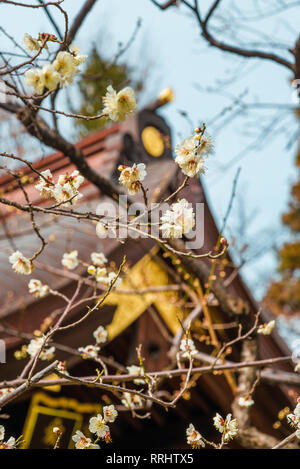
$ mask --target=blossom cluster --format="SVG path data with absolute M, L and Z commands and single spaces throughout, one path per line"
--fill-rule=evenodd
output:
M 226 443 L 236 436 L 238 432 L 238 429 L 237 420 L 231 418 L 231 414 L 228 414 L 225 419 L 219 414 L 217 413 L 213 420 L 215 428 L 221 433 L 222 433 L 222 438 L 225 443 Z
M 131 410 L 134 410 L 136 407 L 139 408 L 143 406 L 143 399 L 139 396 L 135 394 L 130 394 L 132 393 L 125 392 L 123 395 L 123 399 L 121 399 L 121 403 L 127 408 Z
M 4 441 L 5 433 L 5 429 L 3 425 L 0 425 L 0 449 L 14 449 L 16 446 L 16 441 L 14 437 L 10 437 L 7 442 Z
M 44 361 L 48 361 L 52 359 L 54 356 L 55 351 L 55 347 L 53 346 L 46 348 L 44 347 L 42 348 L 45 338 L 43 337 L 38 337 L 31 340 L 26 349 L 28 355 L 32 358 L 33 358 L 40 352 L 39 358 Z
M 268 323 L 266 323 L 262 325 L 260 325 L 257 331 L 258 334 L 266 335 L 270 335 L 272 332 L 275 326 L 275 320 L 273 320 Z
M 118 414 L 117 410 L 115 408 L 113 404 L 109 406 L 103 406 L 103 417 L 100 413 L 96 416 L 91 418 L 89 422 L 89 431 L 94 434 L 95 434 L 97 438 L 94 444 L 91 439 L 86 437 L 81 431 L 77 430 L 75 434 L 72 437 L 72 439 L 75 443 L 75 449 L 99 449 L 100 447 L 97 443 L 99 439 L 103 439 L 107 443 L 111 441 L 110 432 L 109 426 L 106 424 L 114 422 Z
M 288 414 L 287 417 L 288 423 L 292 426 L 297 429 L 296 431 L 296 435 L 300 440 L 300 398 L 298 398 L 297 402 L 298 402 L 295 408 L 293 413 Z
M 100 325 L 93 333 L 96 343 L 96 345 L 86 345 L 88 346 L 78 348 L 78 350 L 81 354 L 83 359 L 96 359 L 98 356 L 98 352 L 100 351 L 100 347 L 99 344 L 104 344 L 107 340 L 108 334 L 106 330 L 103 326 Z
M 78 170 L 74 170 L 70 175 L 67 173 L 64 175 L 60 175 L 56 184 L 54 183 L 53 178 L 51 171 L 48 169 L 41 173 L 38 184 L 34 187 L 40 191 L 41 197 L 47 199 L 54 198 L 58 203 L 66 206 L 74 203 L 83 196 L 78 190 L 80 186 L 84 181 L 84 177 L 80 175 Z
M 78 67 L 82 63 L 86 61 L 87 57 L 86 55 L 81 55 L 79 49 L 74 46 L 70 46 L 69 51 L 59 51 L 53 63 L 48 63 L 41 68 L 31 68 L 25 72 L 25 84 L 33 88 L 36 94 L 39 95 L 43 94 L 45 89 L 53 92 L 58 86 L 65 87 L 72 83 L 75 77 L 80 71 Z M 43 44 L 44 37 L 42 36 L 37 40 L 26 34 L 24 38 L 25 46 L 30 50 L 39 50 Z M 49 35 L 49 40 L 51 40 L 51 35 Z
M 27 258 L 18 250 L 13 253 L 13 254 L 9 256 L 9 261 L 12 265 L 13 270 L 18 273 L 26 275 L 30 275 L 32 272 L 34 268 L 32 263 L 30 259 Z
M 132 365 L 126 367 L 128 371 L 129 375 L 133 375 L 144 376 L 144 371 L 142 367 L 134 365 Z M 138 385 L 142 385 L 145 384 L 145 380 L 143 379 L 134 379 L 134 381 L 133 382 Z
M 37 279 L 31 279 L 28 284 L 29 292 L 30 293 L 35 297 L 38 298 L 42 298 L 47 295 L 48 291 L 49 293 L 49 289 L 48 285 L 43 285 L 41 281 Z
M 205 173 L 205 167 L 204 165 L 205 161 L 205 157 L 211 153 L 213 149 L 213 143 L 210 136 L 206 136 L 200 128 L 195 128 L 195 135 L 185 139 L 180 144 L 175 147 L 175 152 L 176 156 L 175 161 L 179 166 L 184 174 L 189 177 L 193 177 L 200 173 Z
M 195 347 L 194 343 L 192 339 L 184 338 L 183 340 L 182 338 L 180 345 L 180 349 L 182 352 L 182 357 L 191 359 L 196 353 L 197 355 L 197 351 Z
M 131 167 L 123 165 L 119 165 L 118 169 L 121 173 L 120 172 L 119 183 L 127 188 L 129 195 L 135 195 L 141 188 L 141 183 L 147 175 L 145 163 L 138 163 L 140 164 L 135 164 Z
M 126 117 L 130 115 L 136 111 L 136 101 L 134 92 L 131 87 L 125 87 L 117 93 L 111 85 L 107 89 L 106 95 L 102 98 L 103 100 L 104 107 L 102 112 L 104 116 L 106 116 L 111 120 L 115 122 L 118 121 L 123 121 Z
M 171 209 L 166 211 L 161 217 L 161 226 L 160 226 L 163 238 L 181 238 L 183 234 L 189 233 L 195 224 L 195 216 L 192 207 L 189 207 L 189 203 L 186 199 L 182 199 L 177 202 L 172 204 Z
M 88 267 L 87 271 L 89 275 L 93 276 L 96 282 L 101 284 L 105 286 L 109 286 L 115 280 L 114 286 L 117 287 L 121 284 L 122 280 L 120 277 L 116 279 L 117 275 L 115 272 L 109 272 L 105 266 L 104 266 L 108 261 L 103 253 L 92 252 L 90 257 L 91 257 L 92 264 Z
M 193 424 L 190 424 L 186 431 L 187 439 L 187 443 L 194 449 L 198 449 L 202 446 L 203 447 L 205 447 L 205 444 L 200 433 L 196 430 Z

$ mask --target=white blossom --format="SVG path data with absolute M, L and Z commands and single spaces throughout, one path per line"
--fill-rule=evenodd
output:
M 85 436 L 81 431 L 77 430 L 75 434 L 75 435 L 72 436 L 72 439 L 75 443 L 75 448 L 78 449 L 99 449 L 100 447 L 99 445 L 91 443 L 91 439 L 86 437 Z
M 66 267 L 70 270 L 74 270 L 79 264 L 78 257 L 78 251 L 76 250 L 74 250 L 68 253 L 64 253 L 63 255 L 62 262 L 61 260 L 62 265 Z
M 107 259 L 105 256 L 101 251 L 101 253 L 93 252 L 90 257 L 91 257 L 91 262 L 92 260 L 93 265 L 98 266 L 102 266 L 109 261 Z
M 273 320 L 268 323 L 260 326 L 259 327 L 257 331 L 258 334 L 269 335 L 271 334 L 275 326 L 275 320 Z
M 72 54 L 66 51 L 62 51 L 57 54 L 56 58 L 53 63 L 53 68 L 59 73 L 60 77 L 60 82 L 61 86 L 66 86 L 73 82 L 74 77 L 79 71 L 73 58 Z
M 107 340 L 107 336 L 108 334 L 106 330 L 103 326 L 99 326 L 93 333 L 93 337 L 94 336 L 97 343 L 105 343 Z
M 298 398 L 297 402 L 298 402 L 294 410 L 294 412 L 287 415 L 287 420 L 290 425 L 297 429 L 296 431 L 296 435 L 300 440 L 300 398 Z
M 197 151 L 196 142 L 193 137 L 191 137 L 183 140 L 183 141 L 180 145 L 176 145 L 175 150 L 176 155 L 175 161 L 179 166 L 184 174 L 189 177 L 193 177 L 199 173 L 204 173 L 205 171 L 204 165 L 205 161 L 201 153 Z
M 83 358 L 88 358 L 93 359 L 97 358 L 98 354 L 99 350 L 100 352 L 100 347 L 92 345 L 86 345 L 88 346 L 78 348 L 78 351 L 82 354 Z
M 237 419 L 231 419 L 231 414 L 227 415 L 225 420 L 223 419 L 221 415 L 217 413 L 215 417 L 213 419 L 215 428 L 221 433 L 223 434 L 224 442 L 226 442 L 233 438 L 233 437 L 237 435 L 238 431 Z
M 107 236 L 108 229 L 102 222 L 98 222 L 96 226 L 96 233 L 99 238 L 103 238 Z
M 134 409 L 136 407 L 142 407 L 143 405 L 143 400 L 140 396 L 128 393 L 129 392 L 125 392 L 123 395 L 123 399 L 121 401 L 124 406 L 130 409 Z
M 25 46 L 28 50 L 32 51 L 36 50 L 37 51 L 39 50 L 42 44 L 37 40 L 33 38 L 30 34 L 27 33 L 24 35 L 23 42 Z
M 5 436 L 5 429 L 3 425 L 0 425 L 0 449 L 14 449 L 16 446 L 16 441 L 14 437 L 10 437 L 7 442 L 5 442 L 3 441 Z
M 70 182 L 66 182 L 68 183 L 62 185 L 60 184 L 56 184 L 54 189 L 53 194 L 57 202 L 66 206 L 76 203 L 78 199 L 82 197 L 82 195 Z
M 108 422 L 114 422 L 118 415 L 118 413 L 113 404 L 109 406 L 104 406 L 103 409 L 103 416 L 105 421 Z
M 127 188 L 129 194 L 134 195 L 139 191 L 141 187 L 141 183 L 147 175 L 146 167 L 144 163 L 138 163 L 140 164 L 135 164 L 131 167 L 123 165 L 120 165 L 118 168 L 120 172 L 119 183 Z
M 31 357 L 32 358 L 36 356 L 40 350 L 44 342 L 44 337 L 40 337 L 38 338 L 32 339 L 27 347 L 27 352 Z M 55 351 L 55 347 L 53 345 L 52 347 L 46 348 L 44 347 L 39 356 L 40 359 L 44 361 L 48 360 L 48 361 L 52 359 L 54 356 Z
M 43 298 L 48 293 L 49 289 L 48 285 L 43 285 L 40 280 L 36 279 L 31 279 L 28 284 L 29 292 L 35 297 L 39 298 Z
M 60 82 L 60 75 L 54 68 L 52 64 L 47 64 L 45 65 L 44 65 L 41 71 L 41 75 L 43 83 L 46 88 L 51 91 L 54 91 L 57 87 Z
M 26 85 L 32 87 L 37 95 L 39 95 L 43 94 L 44 88 L 44 82 L 42 70 L 37 68 L 32 68 L 28 70 L 27 70 L 24 75 L 24 81 Z
M 40 173 L 43 177 L 40 176 L 39 181 L 37 185 L 35 185 L 35 188 L 40 191 L 41 197 L 47 199 L 54 197 L 54 188 L 53 177 L 51 172 L 48 168 L 47 170 L 43 171 Z
M 64 374 L 69 375 L 69 374 L 66 368 L 66 362 L 59 361 L 56 367 L 56 369 L 60 372 Z
M 254 404 L 254 400 L 250 397 L 252 396 L 241 396 L 238 401 L 239 406 L 244 407 L 249 407 L 253 405 Z
M 69 49 L 71 52 L 73 57 L 73 61 L 76 66 L 78 66 L 86 61 L 88 57 L 89 56 L 80 54 L 80 49 L 77 47 L 73 45 L 72 44 L 69 48 Z
M 136 111 L 136 101 L 134 92 L 132 88 L 128 87 L 124 88 L 117 93 L 110 84 L 107 89 L 105 97 L 103 97 L 103 101 L 104 107 L 102 113 L 108 116 L 110 120 L 115 121 L 123 121 L 129 115 Z
M 84 181 L 84 177 L 80 174 L 78 170 L 74 170 L 70 175 L 67 173 L 64 175 L 60 175 L 58 179 L 58 184 L 62 186 L 69 183 L 74 189 L 78 189 L 80 186 Z
M 33 269 L 33 265 L 31 261 L 23 255 L 20 251 L 16 251 L 9 257 L 9 261 L 12 265 L 13 270 L 18 273 L 26 275 L 30 275 L 32 273 Z
M 144 374 L 143 368 L 139 366 L 133 365 L 126 367 L 130 375 L 136 375 L 143 376 Z M 134 381 L 133 382 L 138 385 L 141 384 L 141 385 L 145 384 L 145 381 L 142 379 L 134 379 Z
M 182 199 L 176 203 L 172 204 L 171 209 L 166 211 L 160 218 L 162 235 L 165 238 L 181 238 L 183 234 L 187 234 L 191 230 L 195 224 L 195 217 L 192 206 L 189 209 L 189 204 L 186 199 Z
M 180 350 L 185 353 L 182 353 L 182 357 L 186 358 L 190 358 L 197 353 L 194 343 L 192 339 L 183 338 L 185 339 L 182 339 L 180 345 Z
M 92 417 L 89 422 L 89 429 L 91 433 L 95 433 L 99 438 L 104 438 L 109 431 L 109 427 L 106 425 L 106 421 L 105 421 L 100 413 L 96 417 Z
M 107 269 L 104 267 L 97 267 L 95 270 L 95 280 L 100 283 L 106 283 L 107 279 Z M 89 273 L 93 272 L 92 271 L 92 269 L 89 269 Z
M 205 444 L 200 433 L 196 430 L 193 424 L 190 424 L 186 431 L 187 439 L 187 443 L 192 446 L 193 449 L 201 447 L 199 446 L 205 447 Z
M 12 387 L 9 387 L 5 388 L 0 388 L 0 399 L 14 390 L 14 388 Z M 1 441 L 1 436 L 0 439 Z
M 104 284 L 105 285 L 110 285 L 115 279 L 117 275 L 117 274 L 113 272 L 109 272 L 107 275 L 107 277 L 102 277 L 100 281 L 99 279 L 98 281 Z M 114 287 L 119 287 L 122 282 L 122 280 L 119 276 L 114 283 Z

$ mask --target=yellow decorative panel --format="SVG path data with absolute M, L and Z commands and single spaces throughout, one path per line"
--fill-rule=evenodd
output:
M 105 302 L 106 305 L 117 305 L 112 322 L 106 327 L 108 334 L 108 339 L 111 340 L 115 338 L 139 317 L 149 306 L 153 304 L 173 334 L 177 332 L 180 326 L 177 316 L 181 317 L 181 310 L 174 303 L 174 296 L 176 299 L 176 292 L 171 291 L 165 292 L 155 292 L 140 294 L 118 294 L 118 288 L 110 294 Z M 146 255 L 132 267 L 119 288 L 123 290 L 128 289 L 140 290 L 152 287 L 168 285 L 169 281 L 166 271 L 157 263 L 152 259 L 151 255 Z

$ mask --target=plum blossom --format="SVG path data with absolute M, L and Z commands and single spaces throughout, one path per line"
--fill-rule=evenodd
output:
M 10 437 L 8 441 L 6 442 L 3 441 L 5 436 L 5 429 L 3 425 L 0 425 L 0 449 L 14 449 L 16 446 L 16 441 L 14 437 Z
M 257 331 L 258 334 L 266 335 L 270 335 L 272 332 L 275 326 L 275 320 L 273 320 L 268 323 L 259 326 L 259 327 Z
M 33 265 L 31 261 L 27 258 L 19 251 L 15 251 L 9 258 L 9 261 L 12 265 L 13 270 L 18 273 L 26 275 L 30 275 L 32 273 L 33 269 Z
M 298 402 L 294 410 L 294 412 L 287 415 L 287 420 L 290 425 L 297 429 L 296 431 L 296 435 L 300 440 L 300 398 L 298 398 L 297 401 Z
M 39 43 L 41 42 L 33 38 L 30 34 L 27 33 L 24 35 L 23 42 L 25 46 L 28 50 L 33 51 L 35 50 L 38 51 L 43 43 Z
M 102 98 L 104 106 L 102 113 L 110 118 L 109 119 L 115 122 L 118 121 L 123 121 L 126 117 L 130 115 L 136 111 L 136 101 L 134 92 L 132 88 L 126 87 L 117 93 L 111 85 L 107 89 L 106 95 Z
M 86 347 L 82 347 L 78 348 L 78 350 L 82 355 L 83 358 L 88 359 L 93 359 L 97 358 L 98 354 L 99 350 L 100 352 L 100 347 L 92 345 L 87 345 Z
M 126 367 L 130 375 L 135 375 L 144 376 L 144 371 L 142 367 L 134 365 L 132 365 Z M 138 385 L 141 384 L 141 385 L 145 384 L 145 381 L 142 379 L 134 379 L 134 381 L 133 382 Z
M 9 387 L 5 388 L 0 388 L 0 399 L 14 390 L 14 388 L 12 387 Z M 1 436 L 0 438 L 1 440 Z
M 43 298 L 48 293 L 49 289 L 48 285 L 43 285 L 40 280 L 36 279 L 31 279 L 28 285 L 29 291 L 34 297 L 39 298 Z
M 75 448 L 78 449 L 100 449 L 100 446 L 96 444 L 92 444 L 91 439 L 86 437 L 85 436 L 81 431 L 77 430 L 75 434 L 75 435 L 72 436 L 72 439 L 75 443 Z
M 109 406 L 104 406 L 103 409 L 103 416 L 105 421 L 108 422 L 114 422 L 118 415 L 118 413 L 113 404 Z
M 175 161 L 179 166 L 184 174 L 189 177 L 193 177 L 200 173 L 205 173 L 205 167 L 204 165 L 205 161 L 204 156 L 208 155 L 213 150 L 213 144 L 209 136 L 199 135 L 199 130 L 197 129 L 197 134 L 188 138 L 184 139 L 181 144 L 175 146 L 175 152 L 176 156 Z
M 49 199 L 54 196 L 53 191 L 54 193 L 54 188 L 55 186 L 53 182 L 53 177 L 51 172 L 48 168 L 47 170 L 43 171 L 40 173 L 43 177 L 40 176 L 39 181 L 39 182 L 35 187 L 36 189 L 40 191 L 41 197 L 45 199 Z
M 194 343 L 192 339 L 183 338 L 185 339 L 182 339 L 180 345 L 180 349 L 183 353 L 182 352 L 182 357 L 186 358 L 190 358 L 197 353 Z
M 73 59 L 75 66 L 78 66 L 86 61 L 88 57 L 89 56 L 80 54 L 80 50 L 77 46 L 73 45 L 72 44 L 69 48 L 70 52 L 72 53 Z
M 101 251 L 101 253 L 93 252 L 90 257 L 91 257 L 91 262 L 92 260 L 93 265 L 101 267 L 102 266 L 109 261 L 107 259 L 105 256 Z
M 27 347 L 27 351 L 28 355 L 32 358 L 36 356 L 39 352 L 44 342 L 44 337 L 37 337 L 39 338 L 32 339 Z M 51 347 L 47 348 L 43 347 L 43 349 L 40 354 L 39 357 L 42 361 L 50 360 L 54 357 L 55 349 L 54 345 Z
M 53 63 L 53 67 L 55 71 L 59 73 L 60 77 L 60 86 L 65 87 L 72 83 L 75 76 L 80 71 L 78 70 L 72 54 L 66 51 L 62 51 L 57 54 L 56 58 Z
M 249 407 L 253 405 L 254 404 L 254 400 L 249 395 L 247 396 L 241 396 L 238 401 L 239 406 L 244 407 Z
M 171 210 L 167 210 L 160 218 L 162 235 L 165 238 L 181 238 L 183 234 L 187 234 L 191 230 L 195 224 L 195 216 L 193 211 L 193 207 L 189 208 L 189 204 L 186 199 L 182 199 L 176 203 L 172 204 Z
M 62 373 L 66 375 L 70 375 L 69 374 L 66 368 L 66 362 L 59 361 L 56 367 L 57 370 Z
M 35 94 L 39 95 L 43 94 L 44 88 L 44 83 L 42 70 L 37 68 L 32 68 L 28 70 L 27 70 L 24 75 L 24 81 L 27 86 L 34 88 Z
M 221 415 L 217 413 L 215 417 L 213 419 L 215 428 L 221 433 L 223 434 L 224 441 L 225 443 L 236 436 L 238 432 L 238 428 L 237 421 L 236 419 L 231 419 L 231 414 L 227 415 L 225 420 L 223 419 Z
M 44 85 L 48 90 L 53 91 L 55 90 L 60 82 L 60 77 L 59 73 L 55 70 L 52 64 L 47 64 L 45 65 L 44 65 L 41 71 L 41 79 Z
M 53 194 L 57 202 L 64 205 L 65 206 L 76 203 L 78 199 L 82 197 L 82 194 L 79 192 L 68 182 L 68 183 L 61 185 L 60 184 L 56 184 L 54 189 Z
M 123 395 L 123 399 L 121 401 L 124 406 L 132 410 L 133 409 L 136 407 L 142 407 L 143 405 L 143 400 L 140 396 L 131 394 L 127 392 L 126 391 Z
M 200 448 L 200 446 L 205 447 L 205 444 L 200 433 L 196 430 L 193 424 L 190 424 L 186 431 L 187 439 L 187 443 L 194 449 Z
M 134 195 L 140 190 L 141 186 L 141 181 L 143 181 L 147 174 L 146 167 L 145 163 L 138 163 L 140 164 L 135 164 L 131 167 L 123 165 L 119 165 L 118 169 L 121 173 L 119 179 L 120 184 L 127 188 L 129 194 Z
M 105 343 L 107 340 L 107 336 L 108 334 L 106 330 L 103 326 L 99 326 L 93 333 L 94 338 L 95 336 L 96 343 Z
M 79 264 L 78 257 L 78 252 L 77 250 L 73 250 L 72 252 L 66 253 L 63 254 L 63 257 L 61 262 L 63 266 L 70 270 L 74 270 Z
M 115 279 L 117 275 L 117 274 L 113 272 L 109 272 L 106 277 L 101 277 L 98 281 L 96 276 L 96 280 L 105 285 L 107 285 L 109 286 Z M 115 281 L 114 286 L 116 287 L 120 286 L 121 282 L 122 284 L 122 280 L 119 276 Z
M 98 222 L 96 226 L 96 233 L 99 238 L 103 238 L 107 236 L 108 228 L 102 222 Z
M 99 438 L 105 438 L 107 434 L 108 432 L 109 434 L 109 428 L 106 424 L 106 422 L 103 418 L 101 414 L 99 414 L 95 417 L 92 417 L 89 422 L 89 429 L 91 433 L 95 433 Z

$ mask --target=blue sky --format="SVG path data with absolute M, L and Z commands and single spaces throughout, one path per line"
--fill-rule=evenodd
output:
M 210 158 L 204 181 L 212 209 L 220 224 L 226 211 L 236 170 L 241 165 L 241 172 L 232 214 L 228 222 L 230 233 L 244 232 L 242 241 L 255 240 L 261 245 L 279 241 L 280 217 L 288 205 L 290 185 L 297 176 L 293 165 L 296 149 L 296 144 L 287 149 L 287 132 L 274 132 L 270 139 L 263 139 L 260 146 L 247 153 L 242 151 L 252 142 L 248 134 L 261 131 L 267 121 L 262 112 L 259 118 L 248 120 L 238 118 L 222 129 L 213 124 L 213 120 L 231 101 L 224 96 L 224 92 L 236 98 L 243 93 L 247 93 L 244 99 L 248 102 L 273 102 L 292 105 L 292 88 L 289 81 L 292 76 L 288 70 L 272 63 L 255 60 L 246 62 L 242 59 L 209 47 L 200 37 L 197 24 L 183 5 L 161 13 L 149 0 L 99 0 L 87 19 L 75 43 L 81 47 L 83 53 L 87 53 L 92 42 L 100 41 L 102 50 L 108 57 L 116 52 L 119 41 L 126 42 L 132 34 L 138 17 L 142 17 L 142 27 L 133 46 L 122 59 L 144 71 L 149 78 L 143 102 L 151 101 L 163 87 L 171 86 L 175 91 L 175 100 L 161 111 L 172 128 L 174 144 L 190 134 L 191 128 L 185 119 L 179 114 L 178 110 L 187 111 L 194 125 L 204 122 L 211 123 L 208 128 L 215 140 L 215 155 Z M 21 41 L 25 32 L 35 35 L 40 31 L 49 30 L 46 19 L 41 12 L 0 5 L 1 23 L 9 33 Z M 290 9 L 285 14 L 254 22 L 249 25 L 260 30 L 260 34 L 269 35 L 275 40 L 293 46 L 299 27 L 299 9 Z M 276 265 L 274 255 L 268 252 L 260 258 L 254 251 L 254 260 L 243 268 L 242 272 L 258 298 L 263 291 L 266 280 L 272 273 Z M 72 17 L 83 0 L 65 0 L 64 5 Z M 252 30 L 241 32 L 244 42 L 250 41 Z M 248 11 L 253 4 L 252 0 L 244 0 L 243 7 Z M 239 214 L 240 200 L 243 200 L 245 221 Z M 246 155 L 235 162 L 230 162 L 241 152 Z M 9 47 L 7 41 L 1 36 L 2 45 Z M 216 93 L 206 91 L 209 87 L 217 89 Z M 224 6 L 232 4 L 229 0 L 223 0 Z M 200 4 L 206 6 L 212 3 L 206 0 Z M 66 105 L 61 97 L 60 108 Z M 229 83 L 225 86 L 220 86 L 225 80 Z M 55 13 L 58 23 L 60 17 Z

